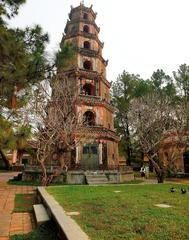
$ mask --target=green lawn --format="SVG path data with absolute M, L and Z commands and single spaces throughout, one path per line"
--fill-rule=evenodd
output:
M 65 209 L 67 211 L 79 211 L 80 215 L 73 217 L 79 224 L 86 233 L 90 236 L 92 240 L 114 240 L 123 239 L 128 240 L 185 240 L 189 239 L 189 186 L 186 186 L 188 193 L 183 195 L 180 192 L 181 185 L 175 185 L 177 191 L 174 194 L 169 191 L 171 185 L 165 184 L 156 185 L 131 185 L 97 186 L 66 186 L 48 187 L 47 189 Z M 153 205 L 162 203 L 168 204 L 172 206 L 171 208 L 158 208 Z M 122 191 L 117 193 L 113 191 Z

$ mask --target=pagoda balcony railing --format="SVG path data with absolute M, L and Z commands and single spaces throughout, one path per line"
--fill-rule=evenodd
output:
M 111 86 L 110 82 L 103 76 L 103 74 L 93 70 L 89 70 L 81 68 L 79 68 L 80 73 L 86 77 L 87 79 L 87 75 L 89 75 L 89 79 L 92 79 L 90 78 L 94 79 L 100 77 L 106 85 L 110 88 Z
M 83 31 L 81 31 L 77 30 L 72 32 L 64 34 L 63 35 L 62 41 L 64 41 L 66 39 L 72 38 L 80 36 L 84 36 L 83 37 L 96 40 L 98 43 L 102 48 L 104 47 L 104 43 L 100 41 L 97 34 L 89 33 L 87 33 Z
M 100 53 L 100 52 L 95 50 L 84 48 L 79 48 L 79 46 L 76 50 L 81 54 L 89 56 L 94 56 L 95 57 L 99 55 Z
M 93 78 L 102 77 L 102 75 L 98 72 L 93 70 L 89 70 L 81 68 L 79 68 L 80 73 L 82 73 L 84 75 L 88 74 L 89 75 L 93 77 Z
M 87 38 L 97 39 L 98 38 L 97 34 L 84 32 L 85 31 L 79 31 L 79 34 Z
M 94 80 L 101 79 L 107 86 L 108 87 L 110 88 L 111 86 L 110 82 L 103 76 L 103 74 L 93 70 L 89 70 L 82 68 L 74 67 L 76 68 L 69 69 L 64 72 L 69 75 L 70 74 L 76 73 L 80 75 L 80 76 L 85 78 Z
M 110 103 L 100 96 L 88 95 L 80 94 L 79 96 L 79 100 L 87 104 L 93 105 L 92 106 L 96 104 L 98 105 L 102 105 L 104 106 L 113 112 L 116 110 L 115 107 L 113 107 Z
M 102 56 L 100 52 L 101 51 L 92 50 L 94 49 L 80 48 L 79 47 L 75 49 L 80 53 L 80 54 L 91 57 L 96 57 L 100 58 L 100 59 L 105 66 L 109 65 L 108 64 L 108 60 L 105 60 Z
M 101 125 L 91 125 L 93 126 L 86 125 L 81 127 L 77 130 L 77 134 L 81 135 L 84 134 L 86 135 L 87 134 L 91 136 L 92 135 L 96 136 L 95 137 L 99 136 L 100 137 L 111 139 L 113 139 L 117 141 L 120 141 L 120 139 L 118 135 L 117 135 L 115 131 L 109 129 Z
M 63 40 L 70 37 L 74 37 L 79 35 L 87 38 L 91 38 L 97 40 L 98 38 L 97 34 L 89 33 L 82 31 L 77 31 L 79 30 L 72 32 L 68 33 L 65 35 L 63 35 Z

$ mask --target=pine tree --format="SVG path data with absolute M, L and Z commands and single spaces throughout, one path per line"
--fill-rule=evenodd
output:
M 21 119 L 22 112 L 20 111 L 27 103 L 29 99 L 28 96 L 31 88 L 37 83 L 43 80 L 47 77 L 49 66 L 45 54 L 45 46 L 48 41 L 48 35 L 43 32 L 40 26 L 37 25 L 32 28 L 28 27 L 23 30 L 10 28 L 6 22 L 7 17 L 9 19 L 18 14 L 19 7 L 26 1 L 24 0 L 5 0 L 0 2 L 0 133 L 0 153 L 7 167 L 9 165 L 3 152 L 4 150 L 16 147 L 16 136 L 19 137 L 15 133 L 16 129 L 22 127 L 24 123 Z

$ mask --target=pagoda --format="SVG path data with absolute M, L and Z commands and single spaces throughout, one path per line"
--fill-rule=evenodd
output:
M 110 102 L 110 83 L 106 78 L 106 69 L 108 62 L 102 56 L 102 51 L 104 44 L 100 41 L 98 35 L 101 29 L 96 25 L 95 21 L 97 14 L 93 11 L 92 6 L 88 8 L 82 2 L 78 7 L 74 8 L 71 5 L 71 11 L 64 32 L 61 45 L 68 43 L 73 45 L 76 50 L 76 60 L 65 73 L 71 82 L 73 80 L 79 85 L 79 97 L 80 103 L 77 107 L 81 112 L 87 124 L 82 128 L 82 132 L 79 134 L 84 134 L 88 136 L 87 141 L 77 146 L 75 150 L 75 157 L 74 164 L 81 169 L 88 170 L 94 170 L 105 169 L 110 170 L 118 168 L 119 161 L 118 146 L 119 138 L 116 134 L 114 128 L 114 108 Z

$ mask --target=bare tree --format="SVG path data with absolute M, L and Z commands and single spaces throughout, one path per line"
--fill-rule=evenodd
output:
M 132 127 L 133 133 L 138 140 L 143 150 L 144 154 L 146 154 L 153 165 L 156 173 L 157 179 L 159 183 L 163 182 L 166 174 L 167 168 L 173 163 L 173 159 L 169 159 L 168 165 L 166 166 L 164 161 L 159 158 L 159 151 L 165 139 L 167 133 L 171 134 L 178 140 L 174 142 L 177 142 L 176 147 L 179 147 L 180 144 L 186 144 L 183 137 L 187 131 L 186 124 L 187 120 L 186 113 L 186 109 L 182 108 L 181 103 L 177 103 L 177 107 L 176 108 L 172 101 L 168 96 L 160 94 L 152 93 L 148 95 L 134 100 L 131 105 L 129 116 Z
M 78 97 L 79 92 L 77 84 L 74 79 L 69 79 L 65 74 L 61 73 L 54 78 L 51 83 L 51 87 L 41 84 L 35 92 L 36 94 L 34 100 L 31 104 L 32 108 L 32 111 L 34 111 L 35 120 L 34 124 L 37 128 L 36 136 L 37 142 L 37 159 L 41 166 L 43 174 L 42 179 L 42 185 L 48 185 L 53 179 L 53 178 L 60 175 L 65 168 L 66 172 L 70 166 L 70 159 L 67 155 L 80 143 L 85 139 L 80 133 L 80 136 L 77 135 L 78 130 L 82 127 L 83 123 L 83 118 L 81 113 L 78 109 L 79 104 L 80 105 Z M 52 161 L 56 161 L 58 166 L 50 176 L 47 173 L 47 165 L 52 165 Z

